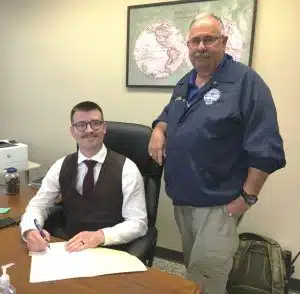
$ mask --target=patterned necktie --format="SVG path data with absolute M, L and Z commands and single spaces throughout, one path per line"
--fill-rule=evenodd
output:
M 82 189 L 83 193 L 81 193 L 85 196 L 91 193 L 94 187 L 94 167 L 97 162 L 93 160 L 85 160 L 84 162 L 86 165 L 88 169 L 83 181 L 83 187 Z

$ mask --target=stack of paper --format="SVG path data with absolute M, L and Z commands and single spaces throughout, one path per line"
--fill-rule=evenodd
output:
M 147 269 L 145 265 L 136 257 L 131 255 L 126 252 L 104 248 L 99 248 L 89 249 L 77 252 L 68 253 L 65 249 L 65 242 L 50 243 L 51 248 L 43 252 L 32 252 L 28 253 L 32 256 L 31 264 L 30 279 L 31 283 L 66 279 L 80 277 L 89 277 L 116 273 L 129 272 L 146 271 Z

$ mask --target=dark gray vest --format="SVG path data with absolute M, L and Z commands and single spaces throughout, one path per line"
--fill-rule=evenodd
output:
M 65 226 L 64 230 L 69 238 L 82 231 L 95 231 L 102 228 L 113 226 L 123 221 L 122 212 L 123 197 L 122 188 L 122 172 L 125 161 L 125 157 L 108 149 L 106 158 L 102 166 L 97 180 L 94 189 L 91 194 L 85 197 L 78 193 L 76 189 L 76 185 L 78 161 L 78 153 L 74 153 L 67 156 L 63 162 L 59 177 L 59 181 L 62 195 L 63 206 L 65 215 Z

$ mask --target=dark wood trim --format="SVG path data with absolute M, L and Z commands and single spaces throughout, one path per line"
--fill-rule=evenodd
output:
M 183 256 L 182 252 L 177 251 L 162 247 L 156 247 L 155 253 L 155 257 L 156 256 L 160 258 L 172 261 L 183 264 Z
M 300 291 L 300 280 L 298 279 L 291 278 L 289 281 L 289 284 L 288 289 L 298 291 Z

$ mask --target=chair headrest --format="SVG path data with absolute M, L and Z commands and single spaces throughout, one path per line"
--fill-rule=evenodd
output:
M 141 124 L 107 121 L 107 131 L 104 138 L 104 143 L 106 147 L 127 157 L 136 163 L 142 175 L 153 176 L 161 176 L 163 168 L 154 162 L 148 154 L 148 144 L 151 136 L 152 130 L 150 127 Z

